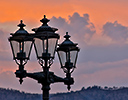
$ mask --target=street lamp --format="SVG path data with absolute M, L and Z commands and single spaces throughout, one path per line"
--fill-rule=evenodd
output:
M 15 34 L 11 33 L 12 36 L 9 38 L 9 40 L 11 47 L 13 55 L 13 58 L 15 61 L 19 66 L 19 69 L 15 72 L 18 73 L 25 73 L 26 71 L 24 70 L 24 66 L 27 62 L 29 59 L 32 47 L 32 46 L 34 42 L 33 38 L 30 38 L 30 35 L 23 27 L 27 26 L 25 25 L 24 25 L 22 20 L 21 20 L 19 25 L 17 26 L 21 28 L 14 33 Z M 22 75 L 24 75 L 25 74 L 21 74 L 19 77 L 20 79 L 19 81 L 21 85 L 23 81 L 22 78 L 26 77 Z
M 44 69 L 45 70 L 48 66 L 48 68 L 52 65 L 55 53 L 56 48 L 57 46 L 58 40 L 60 36 L 56 33 L 54 32 L 58 30 L 59 29 L 53 28 L 52 28 L 47 24 L 50 20 L 47 19 L 45 15 L 44 14 L 44 18 L 41 20 L 39 20 L 43 23 L 42 26 L 41 26 L 38 28 L 31 29 L 35 32 L 34 37 L 35 41 L 34 45 L 37 57 L 38 61 L 39 59 L 39 63 Z
M 69 80 L 71 77 L 71 73 L 73 72 L 76 65 L 77 58 L 79 50 L 80 50 L 77 46 L 78 44 L 73 43 L 69 38 L 72 36 L 68 35 L 68 32 L 65 33 L 67 34 L 63 37 L 66 38 L 65 41 L 60 44 L 59 43 L 59 47 L 57 49 L 58 56 L 60 61 L 61 68 L 63 69 L 66 74 L 66 76 Z M 70 90 L 70 85 L 67 86 L 68 90 Z
M 41 20 L 39 20 L 43 23 L 40 27 L 32 29 L 35 33 L 33 34 L 29 34 L 23 27 L 25 26 L 21 20 L 21 22 L 18 26 L 21 28 L 13 34 L 12 33 L 12 37 L 9 38 L 9 41 L 11 45 L 13 56 L 14 59 L 19 66 L 19 70 L 16 70 L 15 75 L 16 73 L 16 77 L 20 78 L 20 83 L 24 82 L 23 81 L 22 79 L 26 77 L 32 78 L 36 80 L 42 85 L 43 95 L 43 100 L 49 100 L 49 96 L 50 84 L 58 82 L 62 82 L 66 85 L 67 85 L 68 90 L 70 90 L 70 84 L 71 86 L 74 82 L 74 80 L 71 76 L 71 72 L 72 73 L 75 67 L 78 53 L 79 51 L 79 47 L 78 49 L 77 44 L 75 44 L 69 39 L 70 37 L 67 32 L 65 36 L 63 36 L 67 39 L 65 41 L 58 45 L 58 49 L 57 46 L 59 37 L 60 38 L 59 34 L 55 33 L 58 29 L 56 28 L 49 27 L 47 23 L 51 20 L 49 20 L 47 19 L 45 15 L 44 14 L 44 18 Z M 34 45 L 34 46 L 37 58 L 40 65 L 42 66 L 43 70 L 44 71 L 33 73 L 27 73 L 25 69 L 24 71 L 24 65 L 28 62 L 32 47 L 33 43 Z M 61 66 L 61 67 L 64 71 L 66 73 L 66 77 L 64 78 L 60 77 L 55 75 L 54 72 L 50 72 L 49 69 L 53 62 L 55 55 L 56 50 L 58 53 L 59 58 Z

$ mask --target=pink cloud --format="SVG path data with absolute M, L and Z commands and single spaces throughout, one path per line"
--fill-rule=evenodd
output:
M 113 22 L 108 22 L 104 25 L 102 33 L 98 34 L 96 31 L 95 25 L 90 21 L 90 17 L 89 14 L 83 14 L 83 16 L 82 16 L 78 13 L 74 13 L 73 15 L 69 16 L 68 20 L 65 19 L 61 17 L 55 18 L 57 17 L 52 17 L 50 24 L 51 26 L 56 27 L 60 30 L 58 32 L 61 36 L 61 42 L 63 39 L 63 37 L 67 31 L 68 31 L 71 36 L 71 40 L 73 40 L 73 42 L 78 42 L 78 45 L 81 49 L 80 53 L 78 58 L 77 67 L 73 74 L 75 78 L 75 83 L 72 87 L 73 90 L 79 89 L 83 86 L 96 85 L 102 85 L 102 86 L 106 85 L 113 86 L 111 85 L 119 86 L 123 85 L 127 86 L 127 78 L 128 76 L 127 71 L 128 59 L 127 61 L 128 56 L 127 49 L 128 51 L 128 47 L 126 43 L 127 39 L 127 31 L 128 33 L 127 27 L 122 25 L 117 22 L 111 23 Z M 1 68 L 0 74 L 1 72 L 0 77 L 2 80 L 0 83 L 1 86 L 19 89 L 21 90 L 34 92 L 35 91 L 41 93 L 40 87 L 41 89 L 41 87 L 37 82 L 33 80 L 28 78 L 24 80 L 24 82 L 22 86 L 20 86 L 18 80 L 15 76 L 14 72 L 18 67 L 12 59 L 11 49 L 10 48 L 9 43 L 7 39 L 9 37 L 9 33 L 8 33 L 1 29 L 0 34 L 0 70 Z M 25 69 L 29 72 L 35 72 L 40 71 L 42 70 L 36 59 L 34 48 L 33 48 L 30 60 L 25 66 Z M 60 76 L 65 77 L 65 75 L 60 67 L 59 63 L 56 56 L 54 64 L 52 65 L 50 70 L 55 72 L 55 74 Z M 52 89 L 51 92 L 60 91 L 66 91 L 66 86 L 63 85 L 63 83 L 58 83 L 60 84 L 56 84 L 52 85 Z M 28 21 L 27 24 L 28 29 L 33 28 L 31 24 L 34 22 Z M 124 41 L 119 44 L 117 44 L 121 41 L 119 40 L 123 40 Z M 8 83 L 4 84 L 6 81 L 7 83 L 9 79 L 10 84 Z M 16 30 L 16 26 L 18 23 L 15 26 L 14 30 Z M 113 41 L 117 41 L 115 42 L 113 44 Z M 40 21 L 39 24 L 41 24 Z
M 100 63 L 95 63 L 93 62 L 80 64 L 78 65 L 79 67 L 76 72 L 72 75 L 74 76 L 76 81 L 75 86 L 72 87 L 77 89 L 78 87 L 81 88 L 79 87 L 84 86 L 86 87 L 95 85 L 106 86 L 119 86 L 117 87 L 124 86 L 128 86 L 127 84 L 128 82 L 127 78 L 128 76 L 128 72 L 127 74 L 128 69 L 127 64 L 128 66 L 128 60 L 125 60 L 116 62 Z

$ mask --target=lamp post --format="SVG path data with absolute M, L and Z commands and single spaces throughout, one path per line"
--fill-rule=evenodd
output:
M 70 84 L 71 86 L 74 82 L 74 80 L 71 76 L 71 74 L 74 70 L 76 63 L 78 53 L 80 49 L 77 46 L 77 44 L 75 44 L 69 39 L 70 37 L 67 32 L 66 35 L 64 37 L 66 38 L 65 41 L 60 44 L 58 45 L 58 40 L 60 36 L 58 35 L 60 34 L 54 33 L 59 29 L 48 26 L 47 22 L 51 21 L 47 19 L 45 15 L 44 14 L 44 18 L 41 20 L 39 20 L 43 23 L 40 27 L 32 29 L 35 33 L 33 34 L 29 34 L 23 27 L 25 26 L 21 20 L 21 22 L 18 26 L 21 28 L 13 34 L 10 35 L 12 35 L 9 39 L 10 44 L 12 49 L 13 57 L 13 58 L 18 65 L 19 65 L 19 69 L 15 71 L 16 77 L 20 78 L 20 84 L 22 84 L 23 80 L 23 78 L 27 77 L 32 78 L 38 81 L 42 86 L 43 96 L 43 100 L 49 100 L 49 96 L 50 84 L 58 82 L 62 82 L 66 85 L 67 85 L 68 90 L 70 90 Z M 28 71 L 24 70 L 24 66 L 27 62 L 29 59 L 31 51 L 33 45 L 34 43 L 34 46 L 37 58 L 39 63 L 42 67 L 43 71 L 34 73 L 28 73 L 26 72 Z M 64 78 L 60 77 L 55 75 L 54 72 L 50 72 L 49 69 L 52 64 L 55 56 L 55 52 L 57 51 L 59 58 L 61 66 L 61 67 L 64 71 L 66 73 L 66 77 Z M 58 48 L 57 49 L 57 44 L 58 46 Z
M 23 81 L 24 76 L 25 77 L 26 77 L 24 73 L 26 73 L 25 69 L 24 71 L 24 66 L 27 62 L 29 59 L 32 47 L 32 46 L 34 42 L 33 38 L 30 37 L 30 34 L 23 28 L 27 25 L 24 25 L 22 20 L 20 21 L 21 23 L 17 26 L 21 28 L 18 30 L 13 34 L 11 33 L 12 36 L 8 39 L 10 43 L 13 55 L 13 58 L 18 65 L 19 65 L 19 69 L 15 71 L 16 75 L 20 74 L 18 75 L 20 76 L 16 76 L 20 78 L 20 79 L 19 81 L 21 85 Z
M 58 45 L 60 46 L 57 48 L 57 51 L 59 58 L 61 66 L 61 67 L 66 74 L 66 77 L 69 81 L 71 78 L 71 74 L 74 70 L 75 66 L 76 68 L 76 63 L 79 50 L 80 50 L 77 46 L 78 44 L 73 43 L 69 38 L 72 36 L 68 35 L 68 32 L 65 33 L 67 34 L 63 37 L 66 38 L 65 41 Z M 69 85 L 67 87 L 69 91 L 71 87 L 70 88 L 70 84 L 66 83 Z

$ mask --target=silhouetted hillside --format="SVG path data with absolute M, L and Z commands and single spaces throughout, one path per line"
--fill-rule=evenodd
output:
M 73 91 L 69 93 L 59 93 L 52 95 L 50 100 L 128 100 L 128 88 L 123 87 L 121 88 L 112 87 L 114 88 L 107 88 L 109 87 L 102 88 L 98 86 L 94 86 L 92 87 L 88 87 L 87 89 L 83 88 L 79 91 L 73 92 Z
M 0 88 L 0 100 L 41 100 L 41 95 L 37 94 L 33 94 L 21 92 L 17 90 L 9 89 Z
M 92 87 L 88 87 L 86 90 L 84 87 L 79 91 L 74 91 L 76 92 L 72 91 L 67 93 L 58 93 L 50 95 L 50 100 L 128 100 L 128 88 L 126 87 L 117 88 L 117 87 L 110 88 L 106 87 L 103 88 L 99 86 L 94 86 Z M 0 100 L 42 100 L 41 94 L 34 94 L 26 93 L 11 89 L 8 89 L 0 88 Z

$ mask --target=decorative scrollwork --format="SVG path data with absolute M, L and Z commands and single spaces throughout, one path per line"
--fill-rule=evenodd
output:
M 15 62 L 19 65 L 25 65 L 26 64 L 28 60 L 27 59 L 23 60 L 19 60 L 15 59 Z
M 41 66 L 44 67 L 45 67 L 45 62 L 41 57 L 38 61 Z
M 73 72 L 75 68 L 73 67 L 72 69 L 68 69 L 64 67 L 62 68 L 65 73 L 72 73 Z
M 45 61 L 44 59 L 40 58 L 38 61 L 41 66 L 44 67 L 45 67 L 45 63 L 47 63 L 47 67 L 49 67 L 50 69 L 50 67 L 53 63 L 53 59 L 51 57 L 49 60 Z
M 49 64 L 48 63 L 49 67 L 53 64 L 53 59 L 51 57 L 48 62 Z

